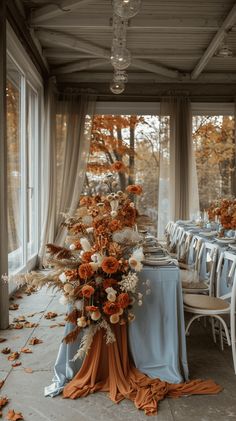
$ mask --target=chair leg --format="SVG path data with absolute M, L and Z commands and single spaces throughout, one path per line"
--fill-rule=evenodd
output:
M 235 326 L 235 312 L 233 311 L 231 311 L 230 322 L 231 338 L 231 342 L 232 352 L 234 368 L 235 373 L 236 375 L 236 349 Z
M 192 324 L 194 320 L 199 319 L 202 317 L 207 317 L 204 315 L 198 315 L 200 314 L 193 316 L 188 323 L 186 328 L 185 333 L 187 335 L 189 335 L 189 330 L 191 326 L 191 324 Z
M 214 342 L 215 344 L 216 342 L 216 337 L 215 328 L 215 324 L 214 317 L 211 317 L 211 322 L 212 330 L 212 334 Z
M 231 345 L 231 341 L 228 327 L 225 321 L 222 317 L 218 315 L 214 315 L 213 317 L 219 320 L 222 325 L 223 325 L 225 332 L 227 340 L 227 342 L 229 346 Z
M 224 350 L 223 337 L 222 325 L 220 322 L 219 330 L 220 340 L 221 350 L 223 351 Z

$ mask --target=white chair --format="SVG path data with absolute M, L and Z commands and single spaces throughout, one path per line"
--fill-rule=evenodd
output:
M 207 242 L 203 242 L 200 246 L 199 252 L 197 252 L 197 256 L 195 264 L 193 270 L 181 270 L 182 288 L 184 293 L 203 294 L 213 295 L 214 291 L 214 285 L 218 252 L 218 247 L 211 243 Z
M 184 294 L 184 308 L 185 312 L 193 314 L 193 316 L 188 323 L 186 329 L 186 333 L 187 335 L 192 324 L 196 319 L 208 316 L 211 318 L 214 341 L 216 341 L 215 334 L 215 326 L 214 321 L 218 320 L 220 324 L 220 335 L 221 345 L 223 349 L 222 328 L 223 326 L 228 345 L 232 347 L 232 352 L 235 375 L 236 373 L 236 355 L 235 332 L 235 312 L 236 290 L 236 256 L 228 252 L 222 252 L 219 259 L 217 267 L 217 274 L 216 297 L 212 296 L 195 294 Z M 220 290 L 223 271 L 225 264 L 228 268 L 227 274 L 223 274 L 227 276 L 228 284 L 231 283 L 230 291 L 222 296 Z M 227 324 L 223 316 L 229 315 L 230 328 L 228 328 Z

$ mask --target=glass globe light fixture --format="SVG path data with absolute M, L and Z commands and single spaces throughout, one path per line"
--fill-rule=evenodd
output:
M 116 82 L 120 82 L 127 83 L 128 81 L 128 77 L 127 73 L 123 70 L 121 70 L 115 69 L 114 72 L 113 80 Z
M 139 11 L 141 4 L 141 0 L 113 0 L 113 4 L 114 12 L 119 16 L 124 19 L 128 19 L 134 17 Z
M 110 89 L 112 93 L 116 94 L 120 94 L 124 91 L 125 87 L 125 86 L 124 82 L 120 82 L 112 81 L 110 84 Z
M 131 62 L 131 55 L 128 49 L 122 46 L 117 47 L 119 48 L 112 48 L 111 59 L 111 63 L 115 69 L 122 70 L 124 70 L 130 66 Z

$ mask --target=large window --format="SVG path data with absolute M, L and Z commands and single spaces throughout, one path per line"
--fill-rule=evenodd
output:
M 223 197 L 225 198 L 229 197 L 236 196 L 235 171 L 235 124 L 233 115 L 220 113 L 216 115 L 201 114 L 193 116 L 193 138 L 196 162 L 199 192 L 200 210 L 206 209 L 213 200 Z
M 39 215 L 39 166 L 40 158 L 39 154 L 40 118 L 41 86 L 40 79 L 35 76 L 36 72 L 26 54 L 18 43 L 12 31 L 8 28 L 9 32 L 8 43 L 7 70 L 7 170 L 8 192 L 8 272 L 12 273 L 31 268 L 35 263 L 38 249 Z
M 138 183 L 143 186 L 144 194 L 136 199 L 138 209 L 140 214 L 144 214 L 149 216 L 150 229 L 155 233 L 157 232 L 157 226 L 158 214 L 157 210 L 158 200 L 160 157 L 159 117 L 154 115 L 95 115 L 93 122 L 92 136 L 90 150 L 90 156 L 86 176 L 84 191 L 87 194 L 104 192 L 107 188 L 106 179 L 108 175 L 112 175 L 113 183 L 116 189 L 124 190 L 128 184 Z

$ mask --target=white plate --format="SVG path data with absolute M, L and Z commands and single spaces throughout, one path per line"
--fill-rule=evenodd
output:
M 157 255 L 155 256 L 151 256 L 150 258 L 147 256 L 145 256 L 145 261 L 147 260 L 158 261 L 169 260 L 169 259 L 166 255 L 162 256 L 157 256 Z
M 220 243 L 225 244 L 235 243 L 236 241 L 236 239 L 235 238 L 231 238 L 225 237 L 219 238 L 215 237 L 215 240 Z
M 144 252 L 160 252 L 162 249 L 159 247 L 153 246 L 145 247 L 144 245 Z
M 207 232 L 208 231 L 204 232 L 206 231 L 200 231 L 199 234 L 200 235 L 207 237 L 215 236 L 217 233 L 217 231 L 213 231 Z
M 161 261 L 155 260 L 144 260 L 143 263 L 144 265 L 155 266 L 161 266 L 168 265 L 171 261 L 171 259 L 167 259 L 169 260 L 159 260 Z

